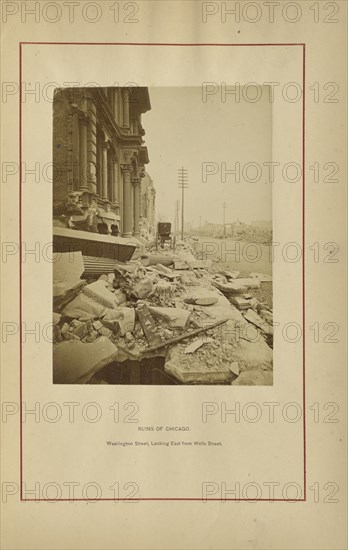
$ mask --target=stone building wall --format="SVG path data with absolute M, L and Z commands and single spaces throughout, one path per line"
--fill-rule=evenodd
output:
M 140 235 L 141 197 L 141 180 L 145 173 L 145 166 L 149 161 L 143 138 L 145 133 L 141 124 L 141 115 L 151 108 L 147 88 L 140 87 L 128 88 L 88 88 L 56 89 L 53 105 L 53 205 L 54 225 L 69 228 L 115 235 L 121 234 L 126 237 Z

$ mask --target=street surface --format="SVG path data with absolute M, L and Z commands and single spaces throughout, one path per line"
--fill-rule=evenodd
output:
M 203 253 L 203 259 L 210 259 L 217 264 L 221 264 L 221 268 L 233 271 L 240 271 L 242 276 L 247 276 L 253 272 L 258 272 L 272 275 L 272 265 L 271 256 L 272 250 L 271 245 L 266 245 L 259 243 L 249 243 L 241 241 L 237 241 L 231 238 L 221 239 L 210 237 L 200 237 L 195 243 L 195 251 Z

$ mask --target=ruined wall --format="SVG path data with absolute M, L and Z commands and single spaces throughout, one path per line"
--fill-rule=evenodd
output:
M 112 234 L 121 227 L 123 236 L 140 236 L 140 182 L 144 169 L 149 160 L 143 137 L 144 133 L 140 121 L 141 114 L 150 108 L 147 88 L 137 88 L 134 103 L 129 103 L 129 88 L 67 88 L 56 90 L 53 105 L 53 207 L 54 225 L 78 230 Z M 122 128 L 118 123 L 122 108 Z

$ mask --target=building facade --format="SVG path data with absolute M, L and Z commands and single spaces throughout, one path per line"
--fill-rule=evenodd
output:
M 155 211 L 156 191 L 154 187 L 153 180 L 146 171 L 141 183 L 141 233 L 143 237 L 147 238 L 155 235 L 156 231 Z
M 57 89 L 54 97 L 53 110 L 53 210 L 54 226 L 107 235 L 127 237 L 140 236 L 141 207 L 141 182 L 145 174 L 145 165 L 149 162 L 148 153 L 143 137 L 145 133 L 141 123 L 141 115 L 151 109 L 148 89 L 144 87 L 129 87 L 121 88 L 111 87 L 109 88 L 75 88 Z

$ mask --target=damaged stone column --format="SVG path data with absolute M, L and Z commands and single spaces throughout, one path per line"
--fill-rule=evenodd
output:
M 115 88 L 113 91 L 113 99 L 114 105 L 113 109 L 116 122 L 118 124 L 120 123 L 119 116 L 119 88 Z
M 72 105 L 72 151 L 73 165 L 72 169 L 73 173 L 72 175 L 73 185 L 73 190 L 78 190 L 80 185 L 79 164 L 79 113 L 78 109 L 76 105 Z
M 79 115 L 79 189 L 88 190 L 87 179 L 87 120 L 88 122 L 87 116 L 84 112 Z
M 109 147 L 110 147 L 108 142 L 104 142 L 102 146 L 102 198 L 105 200 L 109 199 L 108 198 L 108 155 Z
M 132 235 L 133 224 L 132 201 L 132 187 L 131 176 L 132 168 L 131 164 L 122 164 L 121 167 L 123 178 L 123 230 L 122 237 L 131 237 Z
M 116 154 L 114 153 L 112 158 L 113 168 L 113 199 L 112 203 L 119 204 L 119 175 L 118 160 Z
M 129 108 L 129 88 L 124 88 L 122 89 L 123 93 L 123 126 L 128 132 L 130 127 Z
M 92 98 L 88 98 L 88 115 L 87 138 L 87 159 L 88 163 L 87 182 L 88 187 L 91 192 L 96 193 L 96 176 L 97 154 L 97 130 L 96 107 Z
M 140 203 L 141 199 L 140 184 L 140 178 L 133 178 L 134 190 L 134 236 L 140 236 Z

